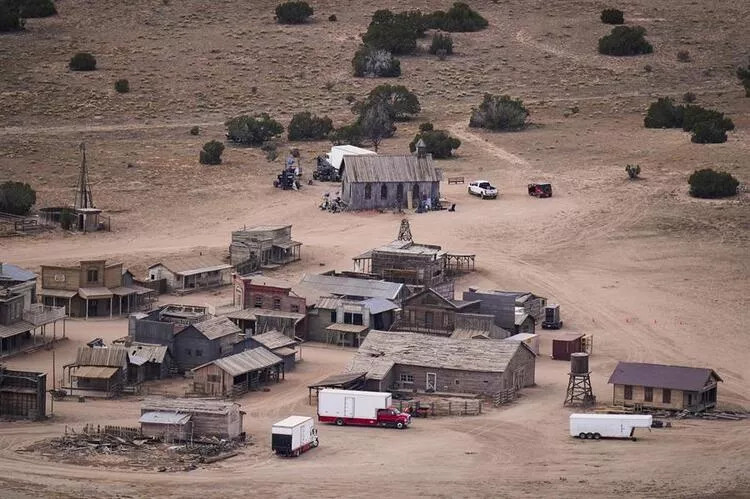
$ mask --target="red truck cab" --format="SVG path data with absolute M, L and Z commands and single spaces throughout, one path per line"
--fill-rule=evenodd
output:
M 384 427 L 394 427 L 400 429 L 406 428 L 411 423 L 411 417 L 409 414 L 401 412 L 397 409 L 393 407 L 377 410 L 377 424 Z

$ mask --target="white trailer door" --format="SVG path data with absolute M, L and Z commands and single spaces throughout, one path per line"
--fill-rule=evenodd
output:
M 355 414 L 355 397 L 350 397 L 348 396 L 344 398 L 344 417 L 353 418 Z
M 430 372 L 426 373 L 426 383 L 425 388 L 427 391 L 431 390 L 435 391 L 436 389 L 436 373 L 428 373 Z

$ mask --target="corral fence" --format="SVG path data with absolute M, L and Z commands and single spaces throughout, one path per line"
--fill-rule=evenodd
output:
M 472 416 L 482 414 L 483 402 L 481 399 L 443 399 L 423 400 L 415 399 L 413 400 L 404 400 L 394 401 L 394 405 L 402 412 L 408 409 L 410 413 L 418 417 L 453 416 Z
M 143 436 L 140 427 L 128 427 L 109 425 L 101 425 L 87 424 L 81 429 L 80 433 L 91 436 L 102 436 L 104 435 L 126 439 L 134 439 Z M 70 433 L 74 434 L 78 432 L 66 425 L 65 430 L 66 435 Z
M 513 402 L 517 397 L 517 390 L 514 388 L 510 388 L 496 393 L 493 397 L 493 403 L 496 407 L 498 406 L 507 404 Z

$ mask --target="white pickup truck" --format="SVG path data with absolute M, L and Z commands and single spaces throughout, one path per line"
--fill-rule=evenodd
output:
M 489 181 L 479 180 L 469 183 L 468 190 L 469 194 L 480 196 L 482 199 L 495 198 L 498 196 L 498 191 L 495 187 L 491 185 Z

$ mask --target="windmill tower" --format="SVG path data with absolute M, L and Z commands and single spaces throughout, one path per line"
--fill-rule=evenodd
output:
M 401 241 L 413 241 L 412 236 L 408 219 L 402 219 L 397 239 Z
M 86 155 L 85 144 L 82 142 L 79 147 L 82 153 L 82 157 L 79 175 L 77 185 L 75 202 L 74 206 L 75 210 L 95 208 L 93 201 L 90 183 L 89 182 L 86 161 Z

